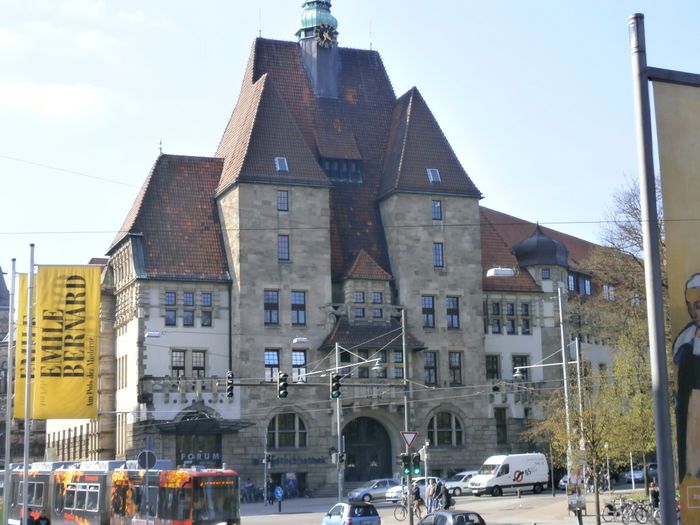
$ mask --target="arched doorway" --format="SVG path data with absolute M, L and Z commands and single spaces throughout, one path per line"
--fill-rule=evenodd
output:
M 393 466 L 391 451 L 391 442 L 384 426 L 374 419 L 367 417 L 359 417 L 348 423 L 343 430 L 346 456 L 345 481 L 353 482 L 358 481 L 365 481 L 377 478 L 390 478 L 393 474 L 392 470 Z

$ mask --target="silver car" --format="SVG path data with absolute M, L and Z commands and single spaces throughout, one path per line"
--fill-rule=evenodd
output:
M 368 482 L 362 486 L 348 492 L 347 496 L 349 501 L 362 501 L 369 502 L 375 500 L 384 500 L 387 490 L 391 488 L 399 485 L 399 481 L 395 479 L 387 478 L 377 479 Z

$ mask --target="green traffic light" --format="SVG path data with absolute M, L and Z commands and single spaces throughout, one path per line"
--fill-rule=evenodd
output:
M 412 473 L 417 475 L 421 473 L 421 472 L 420 468 L 414 468 Z
M 407 466 L 405 469 L 404 467 L 404 474 L 406 475 L 410 474 L 410 470 Z
M 331 393 L 331 397 L 333 398 L 337 398 L 341 397 L 341 392 L 339 391 L 334 391 Z

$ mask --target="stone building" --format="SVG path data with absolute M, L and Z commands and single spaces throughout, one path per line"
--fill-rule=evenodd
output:
M 59 459 L 133 458 L 147 446 L 177 464 L 228 465 L 260 482 L 265 472 L 294 492 L 306 488 L 332 494 L 336 485 L 396 474 L 395 456 L 404 450 L 403 430 L 418 432 L 417 447 L 430 442 L 430 472 L 445 474 L 456 467 L 476 467 L 491 453 L 528 450 L 517 434 L 537 410 L 533 400 L 511 388 L 512 366 L 539 363 L 560 346 L 558 317 L 550 297 L 582 259 L 573 260 L 593 245 L 478 206 L 481 194 L 462 166 L 417 88 L 397 97 L 378 52 L 339 47 L 329 0 L 306 0 L 296 42 L 255 39 L 239 96 L 214 157 L 159 155 L 111 247 L 103 282 L 100 418 L 93 422 L 49 422 L 47 444 Z M 519 269 L 514 276 L 492 279 L 486 271 L 495 266 Z M 329 396 L 331 377 L 340 375 L 342 397 Z M 279 374 L 288 374 L 287 396 L 279 396 Z M 233 372 L 232 396 L 226 395 L 228 370 Z M 533 235 L 547 238 L 541 255 Z M 551 373 L 532 368 L 533 379 Z

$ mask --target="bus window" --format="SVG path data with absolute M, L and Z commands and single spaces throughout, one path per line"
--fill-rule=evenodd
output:
M 99 507 L 99 485 L 89 485 L 87 494 L 86 507 L 85 507 L 87 511 L 98 511 Z
M 190 519 L 191 496 L 189 489 L 165 488 L 161 488 L 159 492 L 158 503 L 158 514 L 161 518 L 181 521 Z
M 70 509 L 74 508 L 75 500 L 75 494 L 76 490 L 75 485 L 70 484 L 66 490 L 64 500 L 64 509 Z
M 74 509 L 79 510 L 85 510 L 86 497 L 87 493 L 86 488 L 86 484 L 78 484 L 76 494 Z

